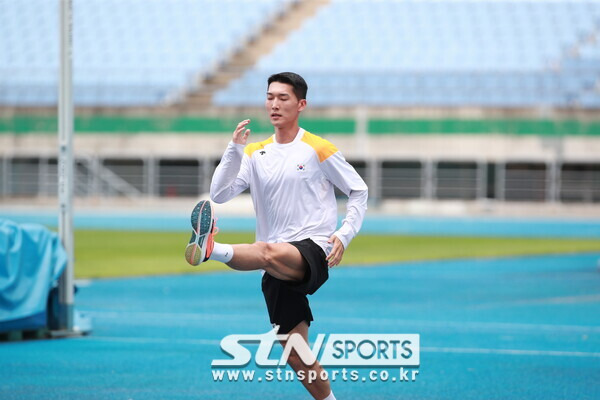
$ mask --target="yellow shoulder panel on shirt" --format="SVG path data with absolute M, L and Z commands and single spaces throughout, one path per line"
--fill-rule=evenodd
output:
M 322 162 L 338 151 L 338 149 L 330 142 L 322 138 L 307 131 L 305 131 L 302 140 L 313 148 L 317 154 L 320 162 Z
M 260 149 L 262 149 L 268 144 L 272 143 L 273 141 L 273 136 L 272 136 L 267 139 L 261 142 L 251 143 L 247 145 L 244 149 L 245 154 L 251 157 L 254 152 Z

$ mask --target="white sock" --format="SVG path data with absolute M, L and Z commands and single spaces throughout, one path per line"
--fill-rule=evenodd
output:
M 227 263 L 232 259 L 233 255 L 233 250 L 232 246 L 228 244 L 224 244 L 215 242 L 213 250 L 209 258 L 211 260 L 220 261 L 218 262 Z
M 336 400 L 336 399 L 332 391 L 331 391 L 329 395 L 324 399 L 322 400 Z

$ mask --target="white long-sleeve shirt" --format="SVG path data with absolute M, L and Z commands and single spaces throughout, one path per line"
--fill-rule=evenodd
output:
M 326 242 L 334 233 L 346 248 L 360 229 L 367 207 L 368 188 L 362 179 L 332 143 L 320 137 L 300 129 L 292 143 L 278 144 L 274 135 L 264 141 L 250 144 L 246 146 L 230 142 L 213 176 L 210 190 L 211 198 L 215 203 L 224 203 L 249 188 L 257 217 L 256 240 L 272 243 L 296 241 L 309 238 L 322 247 L 327 255 L 333 246 Z M 334 185 L 349 197 L 346 216 L 337 232 L 337 205 L 334 192 Z

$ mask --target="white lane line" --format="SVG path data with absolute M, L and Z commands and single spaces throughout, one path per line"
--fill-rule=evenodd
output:
M 94 340 L 108 342 L 128 343 L 151 344 L 174 344 L 197 345 L 202 345 L 219 346 L 221 340 L 195 339 L 177 339 L 167 338 L 145 337 L 121 337 L 99 336 L 92 335 L 76 338 L 73 340 Z
M 446 329 L 453 329 L 461 331 L 496 331 L 529 332 L 538 334 L 543 331 L 554 333 L 600 333 L 600 326 L 566 325 L 538 324 L 516 323 L 488 322 L 409 320 L 384 318 L 328 317 L 322 319 L 328 323 L 335 323 L 368 326 L 391 325 L 395 327 L 402 326 L 404 330 L 413 330 L 423 327 Z M 158 322 L 168 320 L 229 320 L 255 318 L 264 318 L 264 314 L 260 313 L 231 314 L 197 313 L 131 311 L 90 311 L 80 310 L 84 313 L 94 317 L 109 319 L 123 319 L 131 321 L 145 319 L 151 319 Z
M 530 303 L 537 304 L 535 303 L 546 304 L 576 304 L 581 303 L 600 302 L 600 294 L 594 294 L 590 295 L 570 296 L 557 297 L 527 301 L 522 302 L 526 304 Z
M 511 355 L 544 356 L 569 357 L 600 358 L 600 353 L 588 352 L 566 351 L 536 350 L 510 349 L 500 349 L 478 348 L 457 348 L 435 347 L 421 347 L 421 352 L 440 353 L 478 354 L 490 354 Z
M 568 296 L 544 298 L 532 299 L 528 299 L 513 301 L 509 301 L 501 303 L 484 303 L 470 308 L 474 309 L 486 309 L 504 307 L 510 306 L 529 305 L 570 304 L 575 304 L 596 303 L 600 302 L 600 294 L 593 294 L 591 295 Z
M 538 334 L 540 331 L 559 332 L 565 332 L 600 333 L 600 326 L 564 325 L 540 324 L 514 323 L 490 322 L 444 321 L 410 320 L 395 319 L 361 318 L 325 317 L 326 322 L 337 322 L 364 325 L 368 324 L 379 325 L 392 325 L 396 326 L 400 325 L 407 328 L 404 330 L 413 330 L 419 327 L 430 327 L 447 329 L 449 328 L 461 330 L 499 330 L 522 331 L 531 331 Z
M 426 353 L 443 353 L 466 354 L 484 354 L 520 356 L 541 356 L 564 357 L 595 358 L 600 358 L 600 353 L 596 352 L 563 351 L 541 350 L 513 349 L 468 348 L 436 347 L 421 347 L 420 351 Z M 203 339 L 178 339 L 147 337 L 117 337 L 97 336 L 91 335 L 86 337 L 76 338 L 73 340 L 85 340 L 124 343 L 153 344 L 178 344 L 208 346 L 220 346 L 221 340 Z
M 130 319 L 140 319 L 147 318 L 164 320 L 167 319 L 175 319 L 179 320 L 183 319 L 194 320 L 219 319 L 228 319 L 256 317 L 264 317 L 263 313 L 258 313 L 254 314 L 250 313 L 240 314 L 228 314 L 222 313 L 218 314 L 212 313 L 204 313 L 200 312 L 196 313 L 166 312 L 131 311 L 91 311 L 79 310 L 93 317 L 112 319 L 121 319 L 125 318 Z

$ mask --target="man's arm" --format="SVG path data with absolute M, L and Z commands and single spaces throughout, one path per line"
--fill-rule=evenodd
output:
M 348 196 L 347 209 L 346 217 L 343 221 L 341 226 L 328 241 L 334 245 L 328 257 L 330 266 L 335 266 L 341 261 L 344 251 L 360 229 L 367 209 L 368 189 L 364 181 L 351 165 L 346 161 L 341 153 L 338 151 L 321 163 L 321 168 L 328 179 L 345 194 Z
M 232 140 L 227 147 L 219 165 L 214 172 L 210 188 L 210 199 L 216 203 L 223 203 L 233 198 L 249 187 L 249 166 L 247 157 L 244 157 L 244 148 L 250 133 L 250 129 L 244 129 L 251 120 L 244 120 L 239 123 L 234 132 Z

